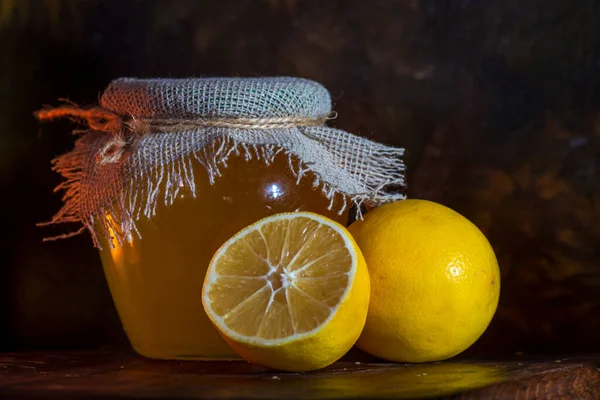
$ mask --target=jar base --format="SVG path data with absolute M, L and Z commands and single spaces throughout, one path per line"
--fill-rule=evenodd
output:
M 231 350 L 231 352 L 216 352 L 213 354 L 206 354 L 206 351 L 202 352 L 197 349 L 193 349 L 182 347 L 165 347 L 150 345 L 138 345 L 132 344 L 133 350 L 138 354 L 147 358 L 159 360 L 186 360 L 209 361 L 238 361 L 243 359 L 240 357 Z

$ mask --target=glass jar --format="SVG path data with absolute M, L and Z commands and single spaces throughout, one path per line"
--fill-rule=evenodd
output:
M 161 359 L 232 359 L 237 357 L 213 327 L 205 313 L 201 302 L 203 281 L 212 256 L 224 242 L 244 227 L 271 214 L 296 211 L 310 211 L 327 216 L 345 225 L 348 221 L 348 212 L 338 213 L 344 199 L 337 194 L 334 210 L 328 210 L 330 200 L 317 188 L 313 187 L 314 175 L 310 172 L 298 182 L 290 169 L 288 156 L 281 151 L 269 167 L 261 160 L 245 160 L 243 155 L 233 155 L 222 169 L 220 175 L 211 186 L 205 168 L 198 161 L 194 165 L 196 197 L 187 192 L 179 195 L 174 204 L 169 206 L 159 205 L 155 217 L 138 221 L 137 226 L 142 238 L 119 245 L 111 232 L 112 248 L 108 243 L 108 238 L 101 238 L 101 257 L 107 281 L 124 328 L 135 351 L 144 356 Z
M 82 122 L 86 133 L 78 139 L 73 150 L 55 158 L 53 168 L 65 178 L 58 188 L 65 191 L 63 206 L 50 223 L 55 224 L 80 222 L 83 227 L 75 232 L 62 234 L 56 238 L 70 237 L 90 228 L 95 245 L 100 245 L 104 271 L 125 330 L 135 350 L 144 356 L 163 359 L 225 359 L 237 357 L 211 325 L 202 307 L 202 286 L 211 257 L 225 241 L 245 227 L 271 214 L 300 210 L 319 213 L 347 225 L 348 211 L 344 204 L 380 204 L 401 199 L 403 195 L 389 190 L 404 183 L 403 149 L 389 147 L 326 125 L 326 120 L 331 117 L 331 98 L 326 88 L 314 81 L 291 77 L 210 77 L 175 79 L 158 78 L 152 79 L 120 78 L 111 82 L 102 95 L 98 106 L 84 109 L 71 105 L 41 110 L 36 114 L 43 122 L 67 116 Z M 235 152 L 235 148 L 245 154 L 230 156 L 212 185 L 210 177 L 221 155 Z M 275 153 L 274 162 L 267 166 L 262 159 L 245 160 L 250 153 L 270 160 Z M 298 182 L 289 162 L 296 167 L 306 175 Z M 335 195 L 333 210 L 329 210 L 331 193 L 344 193 Z M 194 191 L 190 189 L 190 170 L 194 171 Z M 141 236 L 129 240 L 133 227 Z M 320 187 L 314 182 L 327 182 L 327 191 Z M 141 210 L 152 217 L 136 217 Z M 196 157 L 200 159 L 192 165 L 187 164 Z M 339 216 L 336 210 L 346 210 Z

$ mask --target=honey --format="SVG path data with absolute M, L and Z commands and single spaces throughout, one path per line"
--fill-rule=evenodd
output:
M 196 196 L 184 191 L 171 206 L 159 205 L 155 216 L 137 222 L 137 227 L 142 239 L 135 238 L 120 245 L 112 238 L 113 246 L 109 246 L 107 238 L 101 238 L 101 257 L 106 277 L 121 321 L 133 347 L 140 355 L 160 359 L 231 359 L 237 357 L 213 327 L 203 309 L 201 298 L 202 288 L 208 265 L 213 255 L 223 243 L 241 229 L 266 216 L 282 212 L 309 211 L 324 215 L 346 225 L 348 221 L 348 211 L 338 215 L 344 200 L 341 195 L 336 195 L 334 207 L 329 210 L 330 200 L 317 188 L 313 188 L 314 176 L 311 171 L 297 183 L 297 179 L 291 171 L 287 154 L 279 153 L 269 167 L 261 160 L 245 160 L 243 155 L 230 157 L 228 166 L 221 169 L 221 174 L 211 186 L 205 168 L 197 162 L 193 165 L 195 178 Z

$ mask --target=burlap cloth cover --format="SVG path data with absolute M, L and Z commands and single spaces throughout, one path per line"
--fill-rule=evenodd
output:
M 97 247 L 98 226 L 118 232 L 118 241 L 137 235 L 136 223 L 142 216 L 152 218 L 160 201 L 170 206 L 181 190 L 188 190 L 194 196 L 203 196 L 195 189 L 192 159 L 196 159 L 205 167 L 212 183 L 226 165 L 230 154 L 244 154 L 248 159 L 256 157 L 269 164 L 282 151 L 289 155 L 290 166 L 299 181 L 309 171 L 315 172 L 314 186 L 320 189 L 341 212 L 351 203 L 360 206 L 363 202 L 374 206 L 403 198 L 396 188 L 404 185 L 403 149 L 389 147 L 324 125 L 331 114 L 331 101 L 328 91 L 318 83 L 300 78 L 277 77 L 272 78 L 133 79 L 123 78 L 113 81 L 102 95 L 99 107 L 88 109 L 66 106 L 38 111 L 40 121 L 67 116 L 78 120 L 86 125 L 73 150 L 55 159 L 53 168 L 66 179 L 56 190 L 64 190 L 64 205 L 49 223 L 82 223 L 81 229 L 57 238 L 68 237 L 89 230 Z M 296 155 L 302 164 L 293 163 L 291 155 Z M 107 220 L 106 213 L 113 217 Z

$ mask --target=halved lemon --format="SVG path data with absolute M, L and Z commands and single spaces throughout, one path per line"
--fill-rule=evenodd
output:
M 271 368 L 292 371 L 306 371 L 322 368 L 338 360 L 354 345 L 364 326 L 368 309 L 370 290 L 369 276 L 363 256 L 351 235 L 343 226 L 325 217 L 316 214 L 302 212 L 279 214 L 268 217 L 242 230 L 222 246 L 215 254 L 208 269 L 203 288 L 203 305 L 207 314 L 219 332 L 237 353 L 250 362 Z

